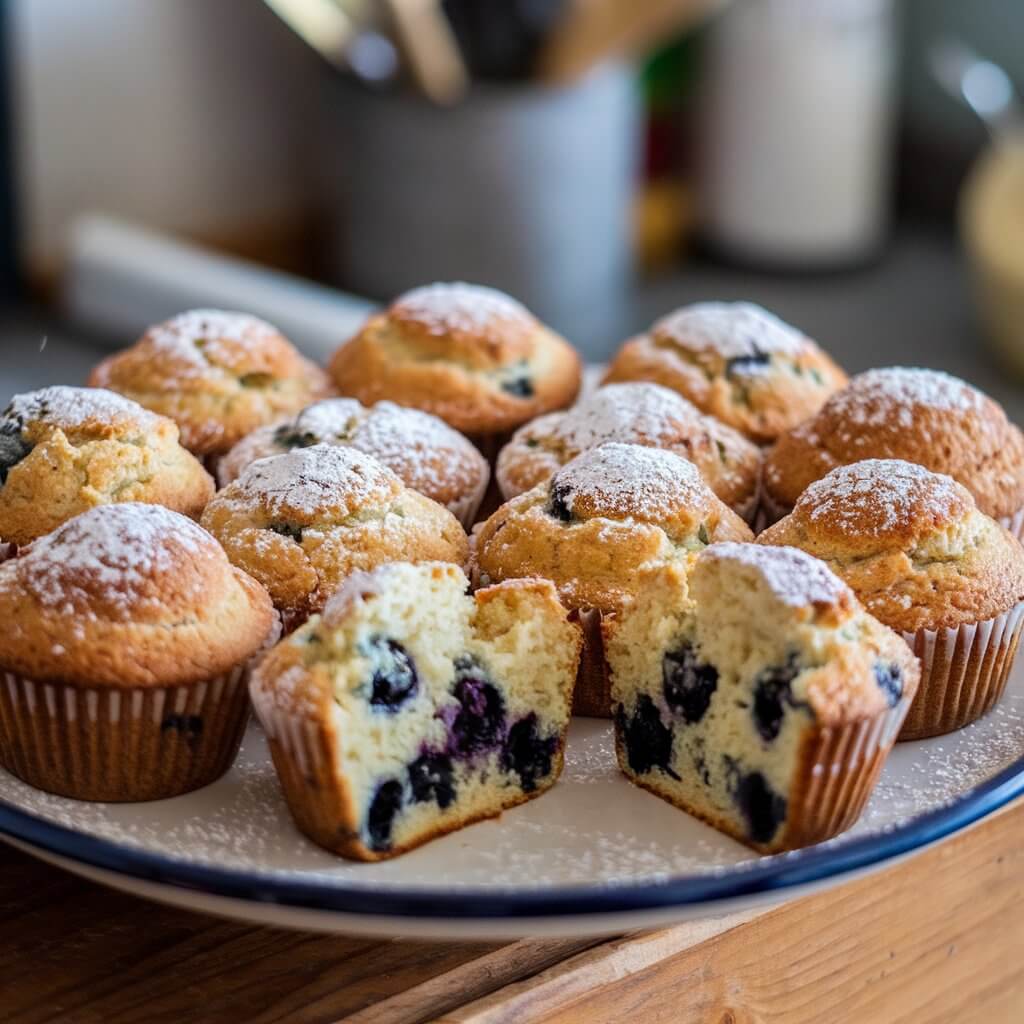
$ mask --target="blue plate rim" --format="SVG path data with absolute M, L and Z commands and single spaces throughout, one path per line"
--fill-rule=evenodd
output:
M 523 918 L 554 918 L 663 910 L 777 892 L 881 865 L 951 835 L 992 814 L 1024 792 L 1024 754 L 1009 766 L 950 802 L 884 832 L 760 859 L 750 864 L 697 875 L 684 875 L 654 882 L 568 886 L 538 891 L 495 889 L 487 892 L 421 888 L 393 891 L 282 877 L 280 873 L 265 873 L 203 865 L 129 846 L 53 823 L 0 800 L 0 832 L 46 852 L 135 879 L 236 900 L 353 915 L 441 921 L 488 921 Z

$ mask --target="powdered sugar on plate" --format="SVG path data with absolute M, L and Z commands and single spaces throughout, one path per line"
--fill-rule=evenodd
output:
M 880 536 L 905 528 L 917 520 L 927 525 L 946 522 L 964 515 L 973 503 L 966 491 L 949 476 L 931 472 L 919 465 L 899 460 L 882 460 L 870 459 L 839 467 L 809 486 L 797 503 L 796 510 L 806 515 L 813 522 L 825 521 L 856 533 Z
M 890 425 L 908 429 L 914 427 L 919 410 L 930 409 L 973 415 L 983 413 L 990 404 L 985 395 L 958 378 L 941 371 L 920 368 L 893 367 L 870 370 L 854 377 L 846 387 L 831 397 L 826 406 L 827 411 L 854 426 L 879 426 Z
M 611 442 L 585 452 L 562 467 L 553 477 L 552 488 L 569 511 L 573 511 L 577 498 L 586 497 L 605 513 L 651 520 L 682 505 L 703 503 L 711 493 L 692 463 L 668 451 L 652 448 Z
M 811 343 L 803 334 L 760 306 L 750 303 L 701 302 L 681 308 L 656 322 L 651 332 L 657 340 L 665 341 L 694 352 L 711 351 L 725 359 L 774 354 L 794 357 L 806 351 Z
M 534 320 L 526 308 L 509 296 L 493 288 L 460 282 L 452 283 L 436 283 L 411 290 L 397 299 L 392 307 L 392 312 L 403 319 L 415 321 L 434 334 L 443 334 L 454 331 L 470 333 L 484 330 L 495 321 L 519 321 L 529 325 Z
M 63 386 L 52 386 L 35 391 L 15 395 L 6 409 L 0 415 L 0 420 L 14 421 L 21 430 L 30 421 L 41 421 L 65 429 L 79 428 L 90 421 L 109 423 L 118 420 L 129 420 L 143 427 L 155 424 L 161 418 L 131 400 L 107 389 Z
M 700 555 L 700 560 L 731 561 L 756 569 L 770 589 L 781 602 L 792 607 L 804 607 L 810 605 L 828 605 L 853 596 L 851 590 L 824 563 L 799 549 L 788 547 L 725 542 L 712 545 Z
M 259 460 L 251 464 L 233 484 L 214 500 L 252 499 L 265 505 L 271 515 L 295 513 L 313 515 L 323 508 L 345 507 L 353 510 L 389 496 L 400 482 L 394 474 L 372 457 L 354 448 L 320 444 Z

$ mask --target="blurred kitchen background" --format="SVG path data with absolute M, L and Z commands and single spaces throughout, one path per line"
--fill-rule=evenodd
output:
M 68 382 L 79 380 L 100 346 L 129 344 L 146 324 L 191 305 L 217 305 L 264 314 L 317 356 L 344 339 L 371 306 L 423 281 L 465 279 L 507 289 L 597 360 L 662 313 L 694 299 L 752 299 L 800 326 L 853 370 L 876 364 L 927 363 L 968 377 L 1024 415 L 1024 198 L 1024 131 L 1013 87 L 1024 88 L 1024 4 L 1017 0 L 356 0 L 0 0 L 3 72 L 0 76 L 0 285 L 6 306 L 0 329 L 5 392 L 54 380 L 53 359 L 64 360 Z

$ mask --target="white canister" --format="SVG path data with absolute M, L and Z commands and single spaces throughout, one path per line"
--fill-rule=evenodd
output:
M 785 268 L 835 266 L 856 262 L 871 254 L 884 239 L 888 221 L 893 102 L 894 28 L 892 0 L 738 0 L 725 13 L 710 32 L 702 125 L 700 182 L 702 227 L 708 242 L 739 259 Z

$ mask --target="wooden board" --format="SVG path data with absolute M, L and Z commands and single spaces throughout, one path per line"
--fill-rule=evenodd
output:
M 974 1024 L 1020 1024 L 1024 1019 L 1024 803 L 1020 803 L 949 842 L 882 873 L 776 909 L 609 940 L 554 940 L 488 944 L 346 939 L 248 926 L 154 905 L 82 881 L 0 845 L 0 1019 L 7 1024 L 115 1024 L 160 1021 L 338 1024 L 568 1024 L 713 1022 L 727 1024 L 827 1022 L 831 1024 Z

